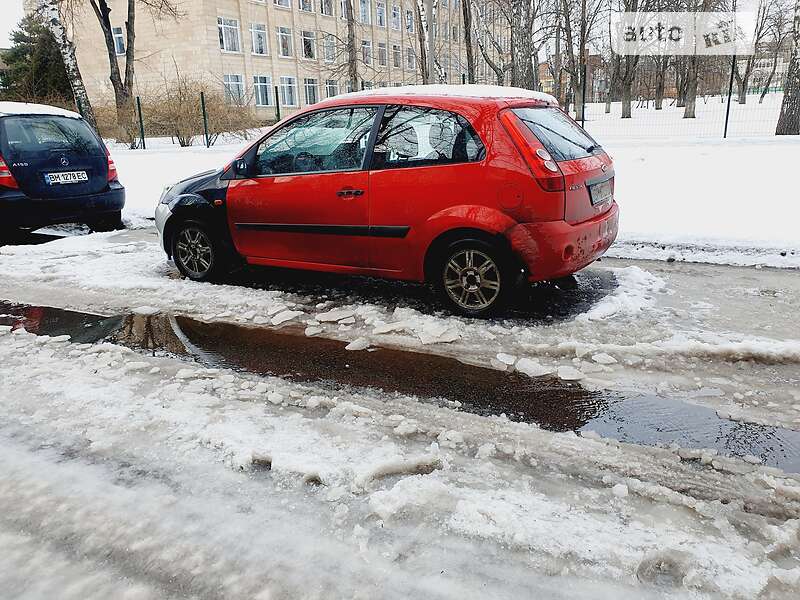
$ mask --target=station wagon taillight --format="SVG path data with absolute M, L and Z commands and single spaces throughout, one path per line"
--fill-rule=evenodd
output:
M 18 189 L 18 185 L 16 180 L 12 174 L 7 164 L 0 154 L 0 186 L 3 187 L 15 189 Z
M 509 134 L 522 155 L 537 182 L 544 191 L 553 192 L 559 192 L 565 189 L 563 173 L 540 141 L 520 119 L 511 111 L 501 113 L 500 118 Z

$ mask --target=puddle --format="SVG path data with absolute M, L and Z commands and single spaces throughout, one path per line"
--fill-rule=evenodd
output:
M 622 441 L 646 445 L 714 448 L 724 455 L 755 455 L 766 464 L 791 472 L 800 473 L 800 431 L 736 422 L 719 418 L 713 409 L 655 396 L 623 397 L 609 392 L 588 392 L 577 385 L 551 378 L 534 378 L 461 363 L 455 359 L 397 350 L 379 348 L 374 351 L 345 351 L 343 342 L 322 338 L 308 338 L 296 332 L 220 323 L 203 323 L 190 318 L 158 314 L 108 318 L 49 308 L 21 306 L 0 302 L 0 323 L 22 326 L 34 333 L 50 335 L 70 334 L 76 342 L 97 341 L 111 336 L 120 343 L 143 349 L 161 349 L 192 357 L 207 366 L 219 366 L 325 385 L 379 388 L 387 392 L 414 395 L 424 399 L 458 401 L 462 410 L 484 415 L 506 414 L 512 420 L 536 423 L 546 429 L 556 431 L 591 431 Z

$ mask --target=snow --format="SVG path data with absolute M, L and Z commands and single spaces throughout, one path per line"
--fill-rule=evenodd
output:
M 438 96 L 468 98 L 515 99 L 530 99 L 557 105 L 557 101 L 552 95 L 542 92 L 515 87 L 507 86 L 472 84 L 455 85 L 451 84 L 428 84 L 424 85 L 415 85 L 377 88 L 370 90 L 364 90 L 347 93 L 334 97 L 337 101 L 343 98 L 359 98 L 379 96 L 404 96 L 415 97 Z
M 4 101 L 0 101 L 0 116 L 25 115 L 42 115 L 59 116 L 80 119 L 81 117 L 78 113 L 53 106 L 33 103 L 28 103 Z
M 796 583 L 797 560 L 792 553 L 800 528 L 800 480 L 773 469 L 730 459 L 719 467 L 680 458 L 679 449 L 648 449 L 570 434 L 557 434 L 503 419 L 486 418 L 372 390 L 338 390 L 220 369 L 206 369 L 166 356 L 154 356 L 107 343 L 92 345 L 35 337 L 22 331 L 0 337 L 0 504 L 7 509 L 0 523 L 0 584 L 10 595 L 71 598 L 220 596 L 258 598 L 288 597 L 611 598 L 757 597 L 762 591 Z M 417 432 L 410 436 L 396 431 L 404 421 Z M 671 585 L 650 587 L 668 576 Z M 136 362 L 151 368 L 127 369 Z

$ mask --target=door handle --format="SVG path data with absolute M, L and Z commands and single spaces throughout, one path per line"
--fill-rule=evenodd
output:
M 364 190 L 348 188 L 346 188 L 337 192 L 337 195 L 341 197 L 355 197 L 364 195 Z

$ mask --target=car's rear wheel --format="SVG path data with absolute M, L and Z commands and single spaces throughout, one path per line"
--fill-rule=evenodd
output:
M 121 211 L 116 211 L 85 223 L 93 232 L 106 232 L 124 229 L 124 224 L 123 226 Z
M 227 275 L 230 264 L 225 248 L 207 225 L 199 221 L 192 220 L 183 222 L 177 226 L 172 237 L 172 253 L 173 259 L 180 272 L 187 278 L 197 281 L 217 281 Z
M 494 245 L 478 239 L 468 239 L 455 242 L 448 246 L 442 254 L 435 274 L 437 288 L 442 299 L 451 309 L 460 314 L 472 317 L 486 317 L 496 314 L 506 305 L 514 287 L 514 281 L 512 263 L 507 253 Z

